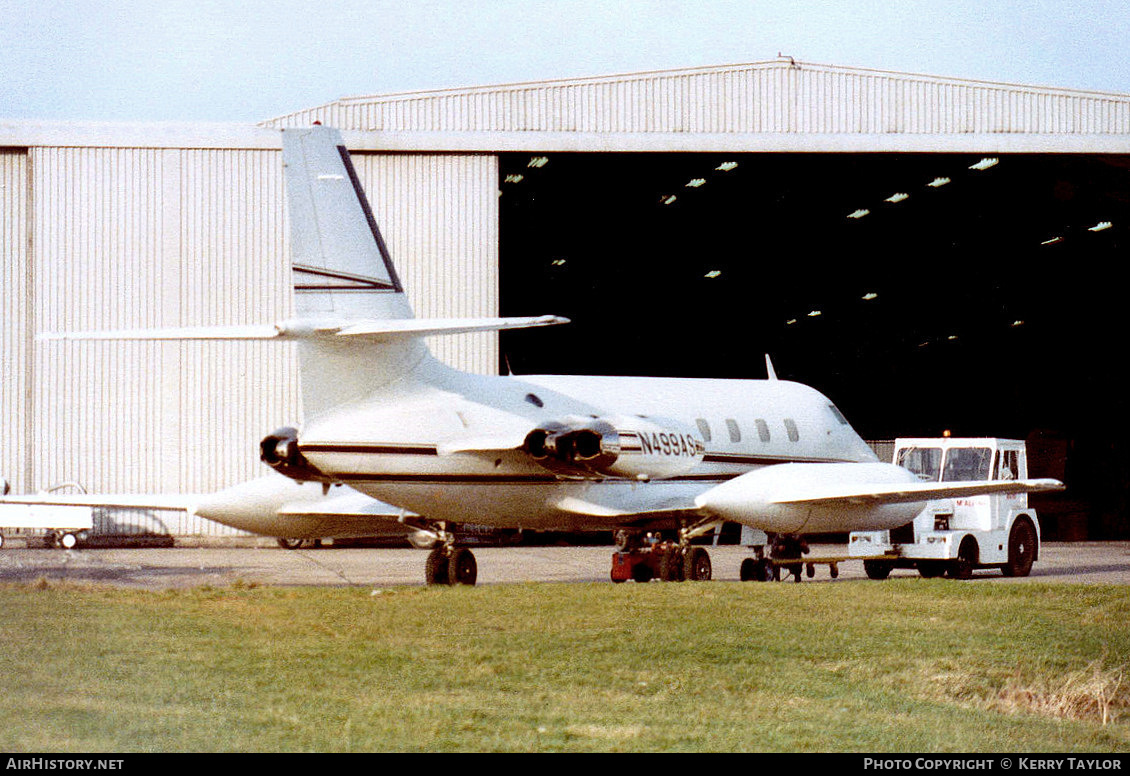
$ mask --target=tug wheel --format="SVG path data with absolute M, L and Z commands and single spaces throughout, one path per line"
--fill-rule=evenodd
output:
M 1029 575 L 1035 558 L 1036 550 L 1036 541 L 1035 532 L 1030 522 L 1026 519 L 1021 518 L 1015 522 L 1009 536 L 1008 547 L 1008 559 L 1002 570 L 1005 576 L 1012 577 L 1025 577 Z

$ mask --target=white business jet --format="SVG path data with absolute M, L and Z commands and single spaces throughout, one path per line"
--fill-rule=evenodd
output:
M 769 536 L 890 529 L 909 523 L 930 499 L 996 492 L 1030 492 L 1062 488 L 1055 479 L 982 483 L 925 483 L 902 467 L 880 462 L 831 401 L 811 387 L 777 378 L 768 359 L 766 380 L 561 376 L 483 376 L 456 371 L 433 358 L 423 339 L 430 336 L 566 324 L 560 317 L 416 320 L 343 142 L 335 129 L 316 126 L 282 131 L 298 318 L 271 325 L 58 335 L 102 339 L 256 339 L 298 343 L 305 423 L 301 429 L 281 428 L 261 441 L 259 455 L 268 466 L 300 483 L 320 483 L 325 490 L 343 484 L 403 511 L 402 521 L 437 537 L 425 567 L 429 584 L 475 584 L 476 559 L 448 528 L 460 522 L 533 530 L 615 530 L 625 550 L 637 549 L 644 534 L 665 531 L 675 536 L 667 578 L 709 579 L 709 555 L 690 541 L 729 520 L 754 529 L 760 579 L 769 578 L 762 551 Z M 203 500 L 197 513 L 224 522 Z

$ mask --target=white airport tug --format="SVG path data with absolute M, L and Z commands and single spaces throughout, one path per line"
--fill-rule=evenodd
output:
M 886 579 L 894 568 L 916 568 L 923 577 L 947 576 L 967 580 L 977 568 L 1000 568 L 1006 576 L 1027 576 L 1039 554 L 1040 528 L 1035 510 L 1028 507 L 1027 493 L 1015 493 L 943 499 L 929 502 L 913 522 L 893 530 L 852 532 L 849 537 L 848 556 L 862 560 L 869 579 Z M 1018 440 L 991 438 L 901 438 L 896 440 L 893 461 L 928 482 L 973 482 L 1021 479 L 1028 477 L 1025 442 Z

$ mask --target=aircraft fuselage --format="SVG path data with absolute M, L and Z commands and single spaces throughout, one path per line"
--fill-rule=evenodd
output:
M 705 489 L 761 467 L 787 463 L 852 463 L 877 461 L 873 453 L 826 397 L 810 387 L 788 381 L 574 376 L 488 377 L 453 372 L 432 362 L 422 373 L 313 421 L 301 433 L 298 446 L 307 460 L 325 474 L 374 497 L 438 520 L 532 529 L 609 528 L 617 509 L 661 511 L 666 505 L 684 505 Z M 523 435 L 535 425 L 570 420 L 610 416 L 654 421 L 663 430 L 636 434 L 657 462 L 670 458 L 674 465 L 657 476 L 608 476 L 592 472 L 564 473 L 547 468 L 519 446 Z M 687 464 L 696 439 L 701 446 L 692 464 L 678 469 L 676 458 Z

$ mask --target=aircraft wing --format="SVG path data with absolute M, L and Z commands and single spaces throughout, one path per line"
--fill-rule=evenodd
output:
M 792 463 L 769 466 L 749 472 L 698 494 L 694 503 L 707 513 L 770 532 L 795 533 L 841 532 L 859 530 L 879 530 L 897 527 L 911 521 L 925 503 L 933 500 L 995 494 L 1057 491 L 1063 489 L 1062 483 L 1051 479 L 981 482 L 923 482 L 910 472 L 892 463 Z
M 770 498 L 771 503 L 786 504 L 833 505 L 837 503 L 852 504 L 889 504 L 919 502 L 938 499 L 967 497 L 990 494 L 1052 492 L 1064 489 L 1063 483 L 1053 479 L 1029 479 L 1011 481 L 977 482 L 912 483 L 900 485 L 829 487 L 825 489 L 815 486 L 805 492 L 799 489 L 790 492 L 786 489 Z
M 0 505 L 51 506 L 81 506 L 130 509 L 193 510 L 200 496 L 176 494 L 161 495 L 143 494 L 25 494 L 0 497 Z

